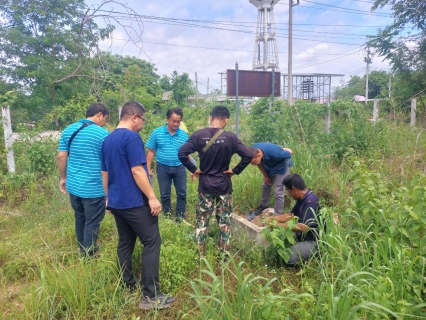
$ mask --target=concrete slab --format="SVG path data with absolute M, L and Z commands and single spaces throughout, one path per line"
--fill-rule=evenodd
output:
M 263 238 L 262 231 L 264 227 L 260 227 L 250 222 L 246 219 L 236 214 L 231 213 L 231 222 L 233 237 L 240 238 L 249 238 L 247 239 L 252 240 L 257 244 L 263 246 L 268 246 L 268 242 Z

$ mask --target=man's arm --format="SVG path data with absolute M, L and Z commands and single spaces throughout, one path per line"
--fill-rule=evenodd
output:
M 285 227 L 289 227 L 288 226 L 287 222 L 293 218 L 295 216 L 291 213 L 287 213 L 276 216 L 268 217 L 267 222 L 270 223 L 274 220 L 277 221 L 277 226 Z M 297 223 L 292 229 L 292 231 L 297 231 L 305 233 L 310 230 L 309 226 L 306 225 L 302 223 Z
M 101 171 L 102 176 L 102 180 L 103 188 L 105 193 L 105 197 L 108 198 L 108 172 L 106 171 Z
M 188 156 L 192 153 L 196 151 L 195 145 L 194 145 L 191 138 L 183 144 L 180 148 L 178 152 L 178 157 L 181 162 L 191 173 L 195 173 L 197 169 L 197 167 L 190 161 Z M 200 176 L 195 175 L 198 177 Z
M 58 166 L 60 178 L 60 189 L 62 193 L 67 194 L 66 185 L 66 177 L 67 167 L 68 151 L 59 151 L 57 156 L 58 162 Z
M 102 182 L 105 195 L 106 202 L 105 206 L 107 209 L 108 205 L 108 172 L 106 171 L 101 171 L 102 178 Z M 110 211 L 108 210 L 107 210 L 108 212 Z
M 158 216 L 161 211 L 161 205 L 156 197 L 154 192 L 151 186 L 147 175 L 145 170 L 142 165 L 138 165 L 131 168 L 132 174 L 135 181 L 139 188 L 148 199 L 151 210 L 151 214 L 154 216 Z
M 242 143 L 241 140 L 236 137 L 235 136 L 236 140 L 234 146 L 235 153 L 237 153 L 241 158 L 240 162 L 235 166 L 232 170 L 233 173 L 238 175 L 250 164 L 252 159 L 253 159 L 253 155 L 249 148 Z
M 147 161 L 147 166 L 149 174 L 149 175 L 152 179 L 153 174 L 151 168 L 152 162 L 155 156 L 156 152 L 154 149 L 152 149 L 148 148 L 148 152 L 146 157 Z
M 265 167 L 263 163 L 262 162 L 258 165 L 257 166 L 263 175 L 264 177 L 264 181 L 267 185 L 271 185 L 272 182 L 271 181 L 270 177 L 267 175 Z

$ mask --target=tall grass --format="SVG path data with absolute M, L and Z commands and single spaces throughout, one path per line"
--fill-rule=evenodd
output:
M 102 224 L 99 238 L 101 254 L 98 260 L 79 260 L 74 231 L 74 219 L 68 198 L 59 192 L 54 156 L 56 149 L 52 143 L 31 145 L 25 142 L 17 148 L 18 173 L 13 175 L 0 175 L 0 210 L 9 214 L 0 214 L 0 315 L 6 319 L 28 318 L 43 319 L 177 319 L 417 319 L 426 318 L 426 240 L 424 236 L 426 204 L 426 133 L 418 129 L 410 129 L 404 124 L 383 122 L 375 128 L 366 119 L 364 111 L 346 103 L 340 111 L 333 107 L 333 123 L 335 130 L 328 136 L 322 134 L 322 110 L 303 105 L 280 111 L 274 125 L 284 144 L 293 149 L 294 171 L 303 175 L 309 188 L 319 195 L 324 206 L 327 231 L 321 235 L 319 254 L 299 269 L 294 270 L 272 267 L 265 257 L 265 250 L 244 237 L 231 239 L 232 260 L 223 263 L 216 253 L 217 226 L 213 226 L 208 242 L 207 260 L 199 261 L 193 239 L 195 229 L 160 217 L 160 226 L 163 242 L 160 264 L 160 279 L 163 291 L 178 296 L 179 300 L 171 309 L 158 312 L 142 312 L 136 308 L 140 293 L 129 294 L 120 284 L 120 275 L 116 261 L 117 233 L 113 217 L 107 214 Z M 245 213 L 259 205 L 263 177 L 256 167 L 249 166 L 243 173 L 232 178 L 235 212 Z M 188 182 L 188 222 L 194 222 L 198 182 Z M 241 114 L 241 136 L 244 142 L 251 143 L 253 122 L 249 115 Z M 201 119 L 191 120 L 197 114 L 194 109 L 185 120 L 188 127 L 194 130 L 204 126 L 207 112 L 203 110 Z M 134 262 L 136 276 L 140 276 L 138 268 L 142 249 L 138 244 L 135 251 Z M 294 202 L 286 196 L 285 209 L 289 210 Z M 334 225 L 332 213 L 339 213 L 340 223 Z M 37 155 L 46 156 L 40 163 L 34 160 Z M 153 124 L 162 124 L 162 117 L 155 120 Z M 238 163 L 239 157 L 235 156 L 231 165 Z
M 196 302 L 197 307 L 189 312 L 182 315 L 182 319 L 284 319 L 293 314 L 299 303 L 303 300 L 309 301 L 314 300 L 313 296 L 306 293 L 300 294 L 296 294 L 283 291 L 278 294 L 274 294 L 273 284 L 278 281 L 276 278 L 269 279 L 253 274 L 246 269 L 244 261 L 237 264 L 231 257 L 231 261 L 223 262 L 219 276 L 207 260 L 203 261 L 205 268 L 201 270 L 199 278 L 190 281 L 192 291 L 188 294 L 190 298 Z

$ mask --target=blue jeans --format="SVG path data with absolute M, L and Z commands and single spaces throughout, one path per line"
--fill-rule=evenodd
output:
M 187 181 L 187 176 L 186 169 L 183 165 L 177 166 L 166 166 L 161 164 L 157 162 L 156 170 L 159 186 L 162 206 L 164 214 L 171 214 L 172 210 L 171 205 L 171 187 L 172 181 L 175 187 L 177 197 L 176 212 L 176 218 L 177 220 L 186 218 L 186 203 Z
M 70 194 L 71 205 L 75 213 L 75 231 L 80 250 L 84 256 L 91 256 L 98 250 L 97 241 L 100 224 L 105 215 L 105 197 L 91 198 L 83 198 Z

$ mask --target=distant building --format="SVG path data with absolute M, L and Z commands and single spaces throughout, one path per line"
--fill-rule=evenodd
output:
M 193 105 L 198 101 L 204 101 L 209 102 L 213 101 L 220 102 L 224 103 L 227 99 L 226 95 L 211 95 L 203 94 L 199 93 L 198 96 L 194 95 L 188 97 L 187 101 L 189 105 Z M 172 91 L 167 91 L 163 93 L 162 100 L 164 102 L 171 100 Z

